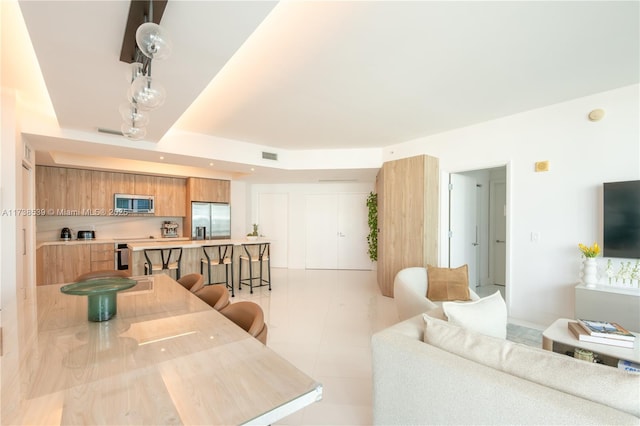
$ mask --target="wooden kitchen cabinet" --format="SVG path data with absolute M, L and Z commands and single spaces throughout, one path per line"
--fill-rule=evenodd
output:
M 156 177 L 155 204 L 155 215 L 169 217 L 182 217 L 186 216 L 186 205 L 185 201 L 186 193 L 186 179 L 167 177 Z
M 190 235 L 192 231 L 191 202 L 211 202 L 230 203 L 230 181 L 224 180 L 197 178 L 190 177 L 186 181 L 186 201 L 185 205 L 186 213 L 183 224 L 185 230 L 183 235 Z
M 59 245 L 43 246 L 37 250 L 36 259 L 37 264 L 36 269 L 36 285 L 43 285 L 73 282 L 78 275 L 91 271 L 91 250 L 89 244 L 73 244 L 69 245 L 61 244 Z M 113 269 L 113 262 L 110 268 Z
M 158 178 L 154 176 L 144 175 L 134 175 L 134 194 L 139 195 L 156 195 L 157 180 Z
M 96 171 L 92 171 L 92 194 L 91 199 L 92 209 L 100 209 L 108 212 L 114 208 L 114 194 L 118 193 L 127 194 L 133 194 L 135 189 L 134 183 L 135 179 L 135 174 Z
M 90 271 L 95 271 L 113 269 L 115 268 L 115 247 L 113 243 L 107 243 L 103 244 L 90 244 Z
M 115 249 L 113 243 L 97 243 L 95 244 L 68 244 L 46 245 L 39 248 L 36 253 L 36 285 L 56 284 L 74 282 L 79 275 L 93 271 L 115 269 Z
M 393 283 L 396 273 L 404 268 L 418 266 L 437 265 L 438 259 L 439 172 L 439 160 L 434 157 L 423 155 L 384 163 L 378 175 L 376 186 L 378 197 L 378 257 L 377 272 L 378 284 L 383 295 L 393 297 Z
M 191 201 L 211 202 L 230 203 L 230 181 L 224 180 L 197 178 L 189 178 L 187 181 L 187 194 L 189 205 Z
M 36 166 L 36 208 L 46 210 L 48 215 L 61 215 L 70 212 L 88 210 L 91 208 L 92 187 L 92 172 L 88 170 L 43 166 Z

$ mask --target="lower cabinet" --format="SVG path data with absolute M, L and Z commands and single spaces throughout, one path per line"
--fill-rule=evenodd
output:
M 115 262 L 114 258 L 115 254 L 114 244 L 110 243 L 103 244 L 91 244 L 91 261 L 90 270 L 94 271 L 112 269 L 115 267 Z
M 106 269 L 114 269 L 114 244 L 83 244 L 55 245 L 43 246 L 36 251 L 36 284 L 41 285 L 56 284 L 74 282 L 79 275 L 87 272 Z

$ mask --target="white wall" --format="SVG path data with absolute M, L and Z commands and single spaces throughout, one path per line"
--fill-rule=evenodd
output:
M 250 215 L 248 223 L 256 223 L 258 215 L 256 202 L 260 194 L 287 194 L 289 202 L 288 229 L 288 253 L 287 258 L 288 268 L 297 269 L 305 268 L 306 235 L 305 198 L 306 194 L 330 194 L 364 192 L 368 193 L 374 190 L 375 182 L 363 182 L 361 183 L 328 183 L 306 184 L 253 184 L 250 189 L 251 197 Z
M 574 287 L 579 279 L 580 261 L 577 243 L 602 242 L 602 182 L 640 179 L 640 136 L 639 85 L 634 85 L 488 122 L 388 147 L 384 151 L 384 161 L 424 154 L 439 157 L 442 174 L 507 164 L 507 199 L 508 211 L 507 234 L 507 284 L 510 290 L 508 304 L 510 317 L 538 324 L 548 324 L 558 317 L 574 317 Z M 603 108 L 607 114 L 600 122 L 590 122 L 586 115 L 595 108 Z M 534 173 L 534 162 L 550 160 L 550 172 Z M 446 260 L 446 239 L 442 238 L 440 261 Z M 539 242 L 533 244 L 530 237 L 533 231 L 541 233 Z M 448 208 L 444 202 L 441 209 L 442 216 L 446 218 Z

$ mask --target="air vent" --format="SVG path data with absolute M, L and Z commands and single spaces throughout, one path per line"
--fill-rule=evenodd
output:
M 97 128 L 98 132 L 103 133 L 121 136 L 123 136 L 123 134 L 121 131 L 117 130 L 101 128 Z
M 262 152 L 262 158 L 264 159 L 273 160 L 277 161 L 278 157 L 276 153 Z

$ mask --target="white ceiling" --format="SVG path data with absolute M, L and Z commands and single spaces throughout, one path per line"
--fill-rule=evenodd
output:
M 420 1 L 306 1 L 302 2 L 194 1 L 169 0 L 161 24 L 173 36 L 173 54 L 165 61 L 154 61 L 153 76 L 167 88 L 168 100 L 159 110 L 152 112 L 148 140 L 160 142 L 169 129 L 208 136 L 213 144 L 219 138 L 246 142 L 270 150 L 291 151 L 329 149 L 379 148 L 639 82 L 640 46 L 639 1 L 496 2 Z M 118 61 L 129 5 L 127 1 L 51 1 L 20 1 L 20 6 L 60 128 L 86 132 L 89 141 L 99 128 L 119 129 L 120 121 L 117 107 L 123 101 L 127 86 L 126 64 Z M 89 143 L 97 156 L 103 146 Z M 207 157 L 215 161 L 217 153 L 204 151 Z M 194 159 L 186 156 L 174 161 L 188 163 Z M 38 143 L 36 149 L 47 149 L 47 143 Z M 127 159 L 129 150 L 123 149 L 120 156 Z M 323 174 L 314 170 L 314 179 Z

